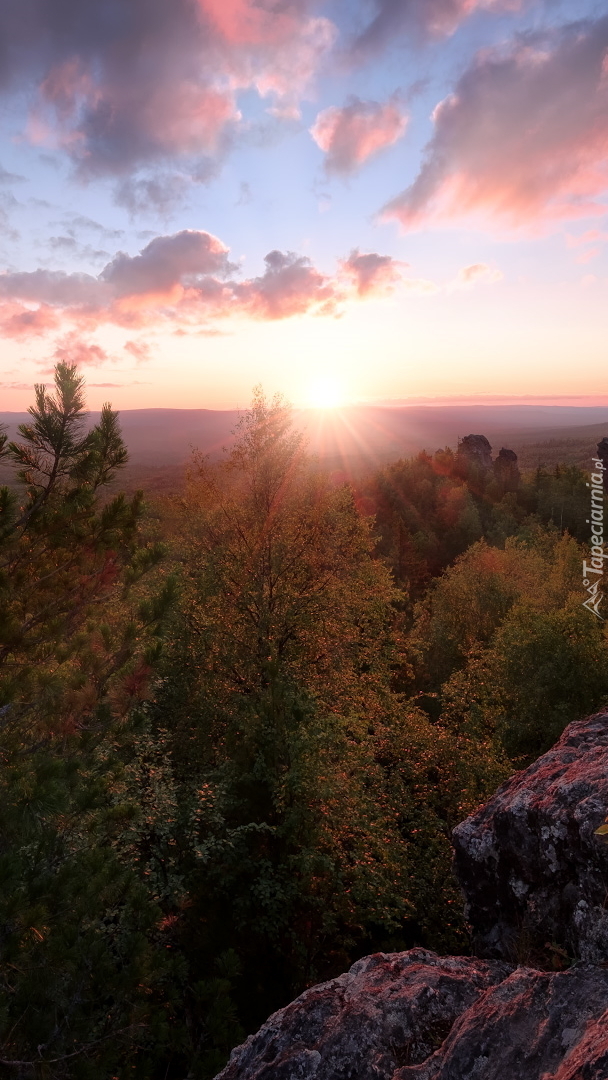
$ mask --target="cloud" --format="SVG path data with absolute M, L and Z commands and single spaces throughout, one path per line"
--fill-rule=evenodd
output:
M 78 214 L 67 214 L 66 218 L 71 227 L 66 231 L 77 230 L 90 230 L 98 233 L 107 242 L 121 239 L 124 235 L 124 230 L 120 229 L 112 229 L 88 217 Z
M 70 273 L 53 269 L 42 269 L 0 273 L 0 297 L 5 299 L 5 309 L 11 318 L 17 313 L 19 324 L 36 323 L 31 310 L 45 311 L 49 309 L 77 321 L 80 327 L 113 322 L 120 325 L 137 325 L 146 323 L 147 314 L 158 311 L 171 318 L 178 307 L 186 311 L 198 302 L 199 308 L 222 301 L 224 279 L 238 268 L 228 260 L 228 249 L 215 237 L 204 231 L 184 230 L 173 235 L 155 237 L 135 257 L 119 251 L 97 277 L 83 273 Z M 31 304 L 40 305 L 36 310 L 23 307 Z M 15 304 L 21 305 L 16 313 Z
M 403 271 L 408 265 L 389 256 L 385 256 L 374 253 L 361 254 L 358 249 L 354 249 L 348 258 L 340 263 L 343 274 L 352 282 L 359 297 L 386 295 L 391 294 L 396 286 L 403 281 Z
M 326 154 L 325 165 L 327 172 L 346 174 L 354 172 L 371 157 L 383 149 L 394 144 L 405 132 L 407 120 L 394 98 L 383 104 L 373 101 L 362 101 L 353 95 L 343 108 L 330 107 L 319 113 L 310 132 L 316 143 Z
M 581 234 L 575 235 L 567 233 L 565 238 L 567 247 L 571 248 L 592 243 L 602 243 L 608 240 L 608 233 L 595 229 L 589 229 Z
M 402 286 L 405 291 L 413 294 L 422 296 L 435 294 L 441 290 L 435 282 L 427 279 L 408 278 L 403 281 Z
M 72 330 L 57 341 L 53 357 L 54 361 L 64 361 L 75 364 L 79 367 L 98 367 L 107 362 L 110 358 L 107 352 L 97 344 L 83 339 L 78 330 Z
M 21 175 L 12 173 L 8 171 L 0 164 L 0 185 L 6 185 L 14 183 L 23 182 L 25 178 Z
M 104 269 L 99 277 L 111 286 L 116 296 L 133 296 L 140 293 L 168 296 L 178 287 L 183 287 L 186 282 L 194 284 L 199 276 L 214 275 L 224 277 L 237 268 L 227 260 L 228 249 L 215 237 L 208 233 L 194 230 L 185 230 L 171 236 L 156 237 L 134 258 L 120 251 Z
M 235 300 L 241 304 L 245 313 L 256 318 L 279 319 L 315 310 L 322 314 L 335 314 L 339 297 L 334 283 L 314 267 L 309 258 L 290 252 L 284 253 L 274 250 L 265 257 L 266 268 L 264 274 L 247 282 L 233 286 Z
M 56 311 L 42 302 L 38 308 L 28 308 L 21 305 L 5 305 L 0 310 L 0 327 L 3 337 L 18 340 L 23 340 L 33 337 L 46 335 L 60 325 L 60 319 Z
M 103 249 L 98 249 L 94 248 L 90 245 L 83 245 L 79 243 L 73 235 L 50 236 L 46 242 L 56 255 L 66 254 L 71 257 L 76 256 L 94 262 L 105 261 L 109 258 L 109 253 Z
M 601 248 L 599 247 L 588 249 L 588 250 L 578 255 L 575 261 L 579 264 L 585 264 L 591 261 L 599 256 L 601 252 Z
M 4 192 L 0 197 L 0 235 L 4 236 L 7 240 L 18 241 L 20 237 L 19 232 L 12 226 L 12 213 L 15 204 Z
M 568 233 L 565 235 L 566 247 L 570 249 L 576 249 L 584 246 L 587 250 L 579 252 L 575 259 L 576 264 L 586 264 L 599 256 L 603 250 L 603 245 L 608 239 L 608 233 L 597 229 L 587 229 L 581 234 L 575 235 Z M 595 245 L 590 247 L 587 245 Z
M 83 274 L 70 274 L 52 270 L 0 274 L 0 295 L 10 299 L 52 305 L 78 321 L 80 326 L 112 322 L 126 326 L 136 326 L 163 319 L 201 322 L 208 318 L 223 318 L 238 314 L 255 318 L 278 319 L 305 312 L 317 307 L 335 304 L 337 293 L 329 278 L 316 269 L 307 257 L 272 250 L 265 258 L 265 270 L 262 275 L 243 281 L 236 280 L 237 265 L 229 261 L 227 248 L 215 237 L 203 231 L 185 230 L 174 235 L 156 237 L 135 257 L 119 251 L 97 278 Z
M 129 177 L 120 182 L 116 188 L 114 200 L 116 204 L 125 208 L 132 217 L 144 213 L 154 213 L 163 218 L 169 217 L 172 211 L 182 203 L 193 181 L 191 176 L 176 173 L 172 174 L 159 174 L 139 179 Z M 209 179 L 214 170 L 210 170 L 205 179 Z M 199 172 L 199 180 L 204 179 Z
M 472 213 L 512 226 L 528 226 L 535 230 L 551 220 L 582 217 L 606 212 L 606 204 L 600 201 L 608 186 L 608 16 L 598 20 L 575 23 L 547 34 L 520 38 L 507 49 L 482 50 L 457 84 L 454 92 L 439 104 L 434 113 L 435 131 L 416 181 L 384 208 L 384 217 L 397 219 L 406 229 L 419 228 L 433 221 L 455 220 Z
M 69 308 L 96 308 L 100 306 L 104 286 L 93 276 L 82 273 L 66 273 L 62 271 L 43 269 L 38 269 L 34 271 L 12 272 L 0 273 L 0 297 L 15 298 L 24 301 Z M 109 292 L 106 287 L 105 292 L 109 297 Z
M 579 284 L 583 288 L 589 288 L 597 284 L 598 280 L 597 276 L 591 274 L 587 274 L 582 277 Z
M 376 15 L 356 39 L 351 48 L 354 55 L 364 59 L 377 53 L 387 45 L 404 36 L 419 38 L 440 38 L 451 35 L 462 21 L 479 11 L 517 11 L 527 0 L 375 0 Z
M 458 272 L 455 279 L 448 288 L 455 289 L 467 289 L 478 283 L 495 283 L 503 278 L 503 274 L 498 268 L 492 267 L 485 263 L 476 263 L 461 268 Z
M 272 320 L 316 310 L 335 312 L 339 294 L 338 285 L 314 267 L 309 258 L 292 253 L 270 252 L 265 259 L 265 269 L 262 275 L 241 281 L 235 277 L 239 267 L 228 260 L 228 249 L 215 237 L 203 231 L 185 230 L 174 235 L 155 237 L 135 257 L 119 251 L 98 276 L 43 269 L 27 272 L 7 272 L 0 274 L 0 296 L 5 298 L 4 308 L 0 311 L 14 336 L 43 332 L 43 320 L 70 320 L 80 333 L 106 323 L 136 328 L 167 322 L 180 326 L 201 326 L 213 319 L 225 319 L 235 315 Z M 61 348 L 71 350 L 78 346 L 77 337 L 67 337 L 60 340 Z M 143 359 L 140 346 L 131 342 L 127 350 Z M 39 304 L 37 308 L 25 308 L 25 304 Z
M 427 293 L 438 289 L 432 282 L 402 277 L 406 264 L 384 255 L 353 250 L 347 258 L 339 260 L 335 274 L 322 273 L 307 256 L 274 250 L 266 255 L 263 274 L 241 280 L 239 266 L 229 260 L 229 249 L 216 237 L 204 231 L 186 230 L 172 235 L 154 237 L 135 257 L 119 251 L 97 277 L 46 269 L 0 273 L 0 325 L 12 336 L 26 337 L 59 330 L 55 355 L 83 365 L 102 364 L 108 358 L 104 350 L 86 337 L 103 325 L 114 325 L 132 332 L 152 328 L 177 333 L 217 333 L 216 323 L 237 318 L 274 321 L 305 314 L 337 317 L 347 304 L 368 297 L 390 294 L 397 285 L 410 292 Z M 151 358 L 148 343 L 129 336 L 122 346 L 139 363 Z
M 123 345 L 123 349 L 131 355 L 135 359 L 138 364 L 147 362 L 151 359 L 152 353 L 151 346 L 146 342 L 135 340 L 126 340 Z
M 72 236 L 60 235 L 62 236 L 53 236 L 49 237 L 47 243 L 55 251 L 67 251 L 71 254 L 77 249 L 78 245 L 76 239 Z
M 239 185 L 239 197 L 235 204 L 237 206 L 242 206 L 250 204 L 253 201 L 253 197 L 250 184 L 242 180 Z
M 18 4 L 5 0 L 0 3 L 0 88 L 6 94 L 20 94 L 25 90 L 32 104 L 27 131 L 31 142 L 62 149 L 71 158 L 80 177 L 112 176 L 122 178 L 178 158 L 190 162 L 194 179 L 198 159 L 217 159 L 225 148 L 225 136 L 240 120 L 237 98 L 239 91 L 252 89 L 271 100 L 279 110 L 296 112 L 298 102 L 334 40 L 336 30 L 328 19 L 311 14 L 311 0 L 137 0 L 111 5 L 94 0 L 25 0 Z M 133 199 L 143 198 L 142 189 L 136 189 Z

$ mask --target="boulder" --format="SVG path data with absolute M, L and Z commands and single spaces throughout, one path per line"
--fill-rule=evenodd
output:
M 549 973 L 526 968 L 511 969 L 502 963 L 462 957 L 441 958 L 425 949 L 395 954 L 377 954 L 358 961 L 346 975 L 310 989 L 270 1018 L 257 1033 L 233 1051 L 229 1063 L 215 1080 L 498 1080 L 607 1080 L 608 969 L 580 964 L 565 972 Z
M 455 870 L 466 899 L 465 913 L 472 929 L 474 950 L 478 955 L 513 961 L 536 957 L 548 945 L 558 957 L 560 949 L 570 958 L 600 963 L 608 960 L 608 845 L 593 833 L 608 813 L 608 711 L 569 725 L 556 745 L 528 768 L 512 776 L 483 807 L 455 828 L 452 837 L 455 853 Z
M 232 1053 L 229 1063 L 216 1080 L 304 1080 L 314 1077 L 318 1080 L 390 1080 L 401 1066 L 425 1062 L 444 1041 L 456 1019 L 465 1012 L 491 987 L 502 982 L 511 970 L 503 963 L 458 957 L 442 958 L 422 948 L 402 953 L 372 955 L 356 962 L 346 974 L 307 990 L 291 1004 L 272 1015 L 262 1028 Z
M 492 468 L 491 445 L 485 436 L 472 434 L 463 438 L 458 445 L 458 455 L 474 465 L 484 470 L 489 470 Z

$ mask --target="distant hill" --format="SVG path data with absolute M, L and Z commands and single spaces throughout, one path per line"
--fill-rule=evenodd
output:
M 431 453 L 446 446 L 456 448 L 459 439 L 470 433 L 485 434 L 497 452 L 503 445 L 524 453 L 537 465 L 538 447 L 556 441 L 576 444 L 576 454 L 586 453 L 587 446 L 594 450 L 599 439 L 608 432 L 608 407 L 532 406 L 355 406 L 329 412 L 311 411 L 298 413 L 298 419 L 306 423 L 312 449 L 324 457 L 349 459 L 358 458 L 381 462 L 425 450 Z
M 447 445 L 456 448 L 458 440 L 471 432 L 485 434 L 496 452 L 504 445 L 518 452 L 522 468 L 553 465 L 559 461 L 586 465 L 600 438 L 608 434 L 608 406 L 535 406 L 531 405 L 407 406 L 356 405 L 334 410 L 295 410 L 295 424 L 306 431 L 310 448 L 330 469 L 350 474 L 425 450 L 432 452 Z M 230 444 L 240 415 L 236 410 L 174 409 L 123 410 L 120 415 L 123 434 L 130 451 L 130 463 L 122 481 L 130 487 L 140 484 L 161 490 L 175 488 L 194 447 L 215 458 Z M 28 420 L 27 413 L 0 412 L 0 423 L 6 426 L 14 438 L 18 424 Z M 92 423 L 100 413 L 90 413 Z

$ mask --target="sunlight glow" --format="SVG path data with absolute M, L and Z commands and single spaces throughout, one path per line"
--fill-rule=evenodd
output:
M 327 409 L 335 408 L 344 404 L 344 390 L 342 386 L 335 377 L 329 375 L 317 378 L 309 387 L 307 395 L 309 404 L 312 408 Z

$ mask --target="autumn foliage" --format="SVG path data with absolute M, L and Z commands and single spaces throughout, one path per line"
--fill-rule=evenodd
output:
M 210 1078 L 220 1069 L 231 1047 L 270 1013 L 313 982 L 338 974 L 365 952 L 423 946 L 466 953 L 468 932 L 450 870 L 450 830 L 515 768 L 549 746 L 568 721 L 600 706 L 608 694 L 608 655 L 603 625 L 582 610 L 577 592 L 581 553 L 576 521 L 585 477 L 571 468 L 521 477 L 472 475 L 450 450 L 395 464 L 353 487 L 334 484 L 309 457 L 286 404 L 257 391 L 222 462 L 193 456 L 186 491 L 146 512 L 141 494 L 127 500 L 111 487 L 126 457 L 117 415 L 106 405 L 96 426 L 87 427 L 82 381 L 74 367 L 59 364 L 53 394 L 39 386 L 30 419 L 15 442 L 1 441 L 9 481 L 0 493 L 0 1065 L 12 1074 L 42 1078 Z

